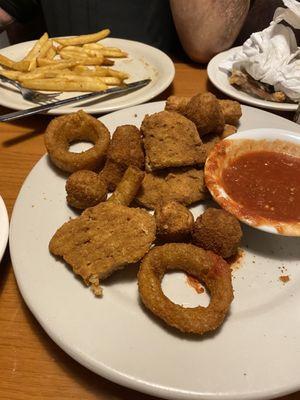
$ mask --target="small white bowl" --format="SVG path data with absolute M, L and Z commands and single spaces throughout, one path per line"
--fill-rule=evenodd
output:
M 9 221 L 6 207 L 4 202 L 1 196 L 0 197 L 0 262 L 2 258 L 7 245 L 9 230 Z
M 213 149 L 206 161 L 204 171 L 205 181 L 208 188 L 215 201 L 223 208 L 235 216 L 241 221 L 253 227 L 266 232 L 288 236 L 300 236 L 300 222 L 293 223 L 277 221 L 267 218 L 263 218 L 258 215 L 256 219 L 250 212 L 247 216 L 246 208 L 242 206 L 231 198 L 226 192 L 222 183 L 222 174 L 227 165 L 233 160 L 243 154 L 253 151 L 262 150 L 282 152 L 294 156 L 300 157 L 300 136 L 293 132 L 276 129 L 253 129 L 234 134 L 218 143 Z

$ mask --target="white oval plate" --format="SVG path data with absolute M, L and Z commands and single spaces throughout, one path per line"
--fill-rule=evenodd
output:
M 148 78 L 152 79 L 151 83 L 145 87 L 131 93 L 106 100 L 100 98 L 91 100 L 87 100 L 68 105 L 55 109 L 49 111 L 50 114 L 59 115 L 70 113 L 82 109 L 88 113 L 93 114 L 97 114 L 104 113 L 143 103 L 153 98 L 165 90 L 172 83 L 175 73 L 175 69 L 172 60 L 163 52 L 151 46 L 139 42 L 122 39 L 112 38 L 108 38 L 100 41 L 107 46 L 117 47 L 128 53 L 128 57 L 123 59 L 115 59 L 115 64 L 112 68 L 129 73 L 130 77 L 126 82 L 128 83 Z M 1 88 L 0 105 L 18 110 L 24 110 L 33 107 L 34 103 L 29 102 L 23 99 L 20 93 L 10 85 L 0 82 Z M 16 61 L 22 59 L 33 45 L 36 41 L 30 41 L 17 44 L 0 50 L 0 53 Z M 64 92 L 56 99 L 63 99 L 73 97 L 84 93 L 82 92 Z
M 62 261 L 51 256 L 48 250 L 48 243 L 55 231 L 66 221 L 75 215 L 65 203 L 65 177 L 52 167 L 46 155 L 35 166 L 25 181 L 15 204 L 11 221 L 10 248 L 15 275 L 21 292 L 29 308 L 52 339 L 73 358 L 96 373 L 116 383 L 156 396 L 174 400 L 179 399 L 267 399 L 300 390 L 300 312 L 300 266 L 299 239 L 272 235 L 244 226 L 243 248 L 245 253 L 240 268 L 233 272 L 234 298 L 229 315 L 221 329 L 213 334 L 201 337 L 185 335 L 165 326 L 144 309 L 139 300 L 136 278 L 136 270 L 128 268 L 115 274 L 103 282 L 104 295 L 102 299 L 94 297 L 89 289 L 85 287 Z M 244 106 L 240 129 L 275 127 L 299 133 L 299 126 L 287 120 L 269 113 L 249 107 Z M 144 116 L 162 110 L 165 102 L 155 102 L 122 110 L 100 118 L 112 132 L 120 124 L 134 124 L 139 126 Z M 201 303 L 203 298 L 186 284 L 182 274 L 178 273 L 163 281 L 165 292 L 180 304 L 193 305 Z M 203 205 L 193 207 L 194 216 L 198 215 L 204 210 Z M 289 275 L 290 281 L 284 285 L 279 279 L 279 275 Z
M 6 207 L 4 202 L 1 196 L 0 197 L 0 261 L 1 261 L 6 248 L 7 243 L 9 234 L 9 221 Z
M 231 56 L 231 55 L 240 50 L 241 47 L 235 47 L 220 53 L 211 59 L 207 67 L 208 76 L 211 82 L 220 90 L 229 96 L 242 102 L 248 104 L 268 109 L 278 110 L 285 111 L 297 111 L 297 104 L 285 103 L 280 103 L 268 101 L 253 97 L 245 92 L 238 90 L 234 87 L 228 82 L 228 75 L 224 72 L 219 69 L 219 64 Z

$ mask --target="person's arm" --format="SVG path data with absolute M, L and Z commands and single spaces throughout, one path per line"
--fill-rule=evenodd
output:
M 172 14 L 179 38 L 184 49 L 188 56 L 194 61 L 204 63 L 208 62 L 214 55 L 231 47 L 238 35 L 242 27 L 248 12 L 250 4 L 250 0 L 170 0 Z

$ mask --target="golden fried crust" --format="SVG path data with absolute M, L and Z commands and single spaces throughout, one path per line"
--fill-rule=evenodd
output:
M 202 143 L 194 123 L 178 113 L 167 111 L 163 111 L 151 115 L 147 115 L 144 119 L 141 126 L 141 130 L 143 137 L 146 156 L 146 170 L 149 171 L 170 167 L 187 166 L 203 163 L 203 153 L 201 149 Z
M 223 131 L 225 122 L 221 107 L 217 98 L 213 94 L 209 93 L 198 94 L 192 97 L 188 104 L 184 107 L 183 114 L 189 119 L 194 122 L 198 130 L 200 136 L 213 132 L 216 133 L 220 133 Z
M 122 125 L 117 128 L 113 135 L 108 151 L 106 164 L 100 174 L 100 176 L 107 184 L 109 191 L 114 191 L 121 179 L 125 171 L 130 164 L 140 169 L 144 169 L 144 154 L 140 132 L 138 128 L 132 125 Z
M 224 258 L 228 258 L 236 254 L 242 237 L 242 230 L 239 221 L 234 216 L 223 210 L 212 208 L 208 208 L 205 212 L 196 219 L 192 231 L 192 238 L 194 244 L 208 250 L 210 250 L 218 254 Z
M 188 240 L 189 238 L 194 221 L 193 215 L 186 207 L 179 203 L 175 201 L 171 201 L 164 203 L 160 204 L 156 209 L 154 214 L 157 228 L 157 237 L 161 240 L 165 242 L 179 242 Z
M 220 136 L 221 139 L 225 138 L 237 132 L 237 130 L 236 126 L 231 125 L 227 124 L 225 124 L 224 129 L 221 135 Z
M 57 167 L 67 172 L 73 172 L 84 169 L 91 170 L 96 170 L 102 167 L 106 159 L 106 155 L 110 140 L 110 136 L 109 132 L 102 122 L 82 111 L 77 112 L 55 118 L 48 125 L 44 136 L 45 144 L 51 160 Z M 76 141 L 89 141 L 93 143 L 93 147 L 80 153 L 77 153 L 69 151 L 69 145 Z
M 182 112 L 184 108 L 190 100 L 190 97 L 184 97 L 176 96 L 172 95 L 174 96 L 169 96 L 166 101 L 165 110 L 170 111 L 174 111 L 179 113 L 183 113 Z
M 137 203 L 149 209 L 155 209 L 161 202 L 176 201 L 184 205 L 189 205 L 206 198 L 208 194 L 204 181 L 203 170 L 198 170 L 191 168 L 186 169 L 166 171 L 157 173 L 146 173 L 139 191 L 136 197 Z
M 60 256 L 73 268 L 74 273 L 80 275 L 87 284 L 91 283 L 89 278 L 104 279 L 110 275 L 116 270 L 124 268 L 128 264 L 134 263 L 138 261 L 146 254 L 155 238 L 155 220 L 147 211 L 143 210 L 105 202 L 94 207 L 86 209 L 81 216 L 66 223 L 59 228 L 49 243 L 49 247 L 50 251 L 53 255 Z
M 86 170 L 80 170 L 70 175 L 66 182 L 67 200 L 68 204 L 74 208 L 83 209 L 94 206 L 106 199 L 107 192 L 107 188 L 105 183 L 99 178 L 98 174 L 92 171 Z
M 172 243 L 155 247 L 149 251 L 142 261 L 138 275 L 138 283 L 139 293 L 145 306 L 157 316 L 163 320 L 169 325 L 183 332 L 193 333 L 201 335 L 207 332 L 217 329 L 223 322 L 233 299 L 233 291 L 231 277 L 230 267 L 222 258 L 211 252 L 202 249 L 190 244 L 178 243 Z M 193 308 L 186 308 L 174 303 L 165 296 L 161 288 L 161 282 L 166 271 L 176 269 L 180 269 L 197 278 L 205 284 L 210 294 L 210 302 L 207 308 L 200 306 Z
M 218 100 L 222 110 L 226 124 L 231 125 L 237 126 L 242 115 L 241 105 L 237 101 L 229 100 Z

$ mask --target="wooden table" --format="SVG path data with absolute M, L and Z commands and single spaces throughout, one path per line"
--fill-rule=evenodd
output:
M 9 253 L 7 249 L 0 268 L 0 400 L 64 399 L 131 400 L 137 399 L 142 400 L 151 399 L 152 397 L 121 387 L 104 379 L 84 368 L 61 350 L 46 334 L 26 306 L 17 288 Z M 16 199 L 25 178 L 34 165 L 46 151 L 43 142 L 43 132 L 51 117 L 39 116 L 23 119 L 10 123 L 0 123 L 0 192 L 7 206 L 10 216 Z M 176 66 L 176 76 L 172 86 L 156 99 L 163 99 L 172 94 L 187 96 L 206 90 L 216 91 L 208 82 L 206 70 L 198 66 L 179 62 Z M 281 398 L 287 400 L 300 400 L 300 392 Z M 10 111 L 2 108 L 1 114 Z

